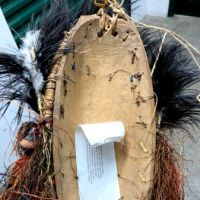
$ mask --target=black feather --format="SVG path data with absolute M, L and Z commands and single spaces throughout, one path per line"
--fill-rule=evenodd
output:
M 195 84 L 200 82 L 200 72 L 197 66 L 193 62 L 186 48 L 179 43 L 172 37 L 168 36 L 164 42 L 158 59 L 152 79 L 153 79 L 153 85 L 154 91 L 158 98 L 157 111 L 161 118 L 160 125 L 161 128 L 169 128 L 176 127 L 183 128 L 189 125 L 198 125 L 200 121 L 200 104 L 197 100 L 197 96 L 200 92 L 196 87 Z M 148 59 L 151 70 L 154 65 L 157 56 L 159 52 L 159 50 L 163 36 L 159 31 L 153 31 L 148 28 L 140 28 L 139 31 L 144 44 Z
M 35 21 L 35 23 L 29 25 L 35 30 L 40 30 L 40 34 L 38 40 L 38 44 L 39 48 L 35 49 L 36 53 L 37 68 L 42 72 L 44 79 L 48 79 L 47 78 L 50 72 L 52 66 L 55 62 L 53 58 L 57 53 L 59 49 L 59 46 L 65 35 L 65 32 L 70 30 L 78 19 L 82 14 L 89 14 L 94 12 L 91 2 L 86 0 L 83 1 L 78 9 L 69 9 L 67 1 L 63 0 L 52 0 L 49 7 L 49 3 L 44 10 L 41 18 L 39 18 L 39 22 Z M 12 54 L 7 54 L 1 53 L 0 56 L 0 98 L 1 102 L 6 102 L 1 106 L 0 111 L 2 111 L 1 118 L 5 113 L 13 100 L 18 100 L 20 105 L 19 104 L 16 117 L 19 124 L 23 113 L 23 108 L 26 103 L 34 110 L 38 113 L 37 97 L 33 85 L 31 81 L 31 75 L 26 66 L 24 66 L 23 57 L 18 57 Z M 70 51 L 72 47 L 67 47 L 62 49 L 63 52 Z M 32 19 L 33 21 L 36 19 Z
M 0 86 L 0 101 L 3 102 L 3 103 L 0 109 L 2 111 L 1 116 L 5 113 L 10 104 L 12 100 L 18 100 L 20 104 L 20 105 L 17 112 L 17 118 L 18 122 L 20 122 L 23 110 L 23 107 L 27 102 L 30 107 L 36 111 L 37 111 L 37 100 L 35 92 L 32 84 L 27 77 L 28 73 L 27 69 L 23 67 L 22 62 L 21 60 L 14 55 L 1 53 L 0 56 L 0 81 L 1 79 Z
M 154 90 L 158 97 L 158 105 L 157 109 L 161 116 L 161 127 L 171 127 L 179 124 L 188 123 L 198 123 L 199 119 L 198 115 L 199 111 L 199 103 L 196 99 L 196 95 L 200 92 L 190 87 L 199 81 L 199 70 L 191 61 L 185 48 L 171 38 L 169 38 L 164 44 L 158 60 L 153 78 Z M 42 43 L 40 51 L 36 55 L 40 55 L 39 62 L 41 65 L 41 70 L 44 76 L 47 77 L 53 63 L 53 57 L 58 49 L 58 47 L 64 36 L 64 32 L 68 31 L 72 28 L 79 17 L 83 14 L 91 14 L 97 11 L 92 5 L 90 1 L 82 1 L 82 5 L 80 9 L 75 11 L 69 9 L 64 0 L 58 0 L 56 5 L 54 5 L 54 10 L 51 10 L 49 14 L 42 22 L 40 27 L 44 36 L 40 39 Z M 150 67 L 152 67 L 156 59 L 162 38 L 162 34 L 158 31 L 154 32 L 148 29 L 144 29 L 140 31 L 145 47 L 148 56 Z M 56 34 L 58 37 L 54 38 Z
M 55 0 L 51 3 L 50 8 L 45 9 L 40 19 L 38 24 L 36 25 L 36 29 L 40 30 L 40 35 L 39 39 L 40 47 L 36 52 L 36 58 L 39 68 L 43 75 L 45 80 L 46 80 L 48 76 L 55 61 L 54 57 L 58 52 L 59 46 L 65 35 L 67 31 L 69 31 L 74 25 L 78 19 L 82 14 L 88 14 L 93 12 L 93 8 L 90 2 L 86 0 L 82 1 L 80 8 L 76 8 L 70 9 L 67 1 L 63 0 Z M 73 51 L 73 47 L 67 47 L 62 49 L 64 52 Z

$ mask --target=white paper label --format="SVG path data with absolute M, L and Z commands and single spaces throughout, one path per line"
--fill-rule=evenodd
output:
M 75 136 L 76 156 L 78 183 L 80 200 L 120 200 L 120 192 L 118 178 L 114 147 L 114 142 L 118 142 L 124 137 L 125 131 L 122 122 L 108 122 L 110 123 L 87 124 L 83 125 L 79 125 L 76 130 Z

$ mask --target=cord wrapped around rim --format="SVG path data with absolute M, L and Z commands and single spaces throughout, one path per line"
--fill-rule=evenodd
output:
M 100 8 L 97 14 L 98 15 L 100 16 L 100 27 L 99 36 L 101 36 L 103 35 L 103 31 L 107 31 L 109 29 L 113 30 L 111 31 L 113 35 L 116 33 L 115 28 L 116 30 L 117 19 L 120 18 L 125 19 L 123 20 L 128 20 L 128 17 L 125 12 L 122 6 L 124 2 L 124 0 L 123 0 L 120 5 L 116 0 L 111 1 L 109 0 L 105 0 L 101 3 L 96 2 L 98 1 L 94 1 L 94 4 Z M 109 17 L 106 15 L 106 11 L 107 9 L 111 9 L 112 11 L 112 17 L 107 18 Z M 109 23 L 110 22 L 112 23 Z
M 62 61 L 62 57 L 64 54 L 62 50 L 66 45 L 67 40 L 69 33 L 66 33 L 65 39 L 63 41 L 60 46 L 58 50 L 58 53 L 54 59 L 56 60 L 56 62 L 53 66 L 51 72 L 48 77 L 46 82 L 44 99 L 43 102 L 43 109 L 42 111 L 44 119 L 52 119 L 53 115 L 54 102 L 55 96 L 56 80 L 59 78 L 63 78 L 64 80 L 64 77 L 59 77 L 57 76 L 58 70 L 60 66 Z

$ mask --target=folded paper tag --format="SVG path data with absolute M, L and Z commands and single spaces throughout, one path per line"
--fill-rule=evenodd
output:
M 78 183 L 80 200 L 120 200 L 120 194 L 116 162 L 114 146 L 114 142 L 119 142 L 123 138 L 125 134 L 125 130 L 122 122 L 107 122 L 105 123 L 89 124 L 79 125 L 76 129 L 75 136 L 76 156 Z

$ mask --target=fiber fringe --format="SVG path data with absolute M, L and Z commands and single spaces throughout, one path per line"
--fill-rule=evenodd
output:
M 151 200 L 183 200 L 184 198 L 184 177 L 182 173 L 182 166 L 181 168 L 182 163 L 181 158 L 178 154 L 174 149 L 174 148 L 169 142 L 164 133 L 160 132 L 157 132 L 156 139 L 156 148 L 154 156 L 154 162 L 153 181 L 153 185 L 149 193 L 149 195 L 148 199 Z
M 145 27 L 146 28 L 139 28 L 139 32 L 143 41 L 151 70 L 154 68 L 152 72 L 152 79 L 154 92 L 157 98 L 156 119 L 157 130 L 156 141 L 156 147 L 154 157 L 153 185 L 149 193 L 149 197 L 146 199 L 153 200 L 184 200 L 184 178 L 182 172 L 184 161 L 177 153 L 174 146 L 170 142 L 171 139 L 166 136 L 168 132 L 173 133 L 175 137 L 177 133 L 179 134 L 184 133 L 192 139 L 195 133 L 190 130 L 195 127 L 199 128 L 200 120 L 200 102 L 196 99 L 200 91 L 195 85 L 200 82 L 200 72 L 197 65 L 192 62 L 192 59 L 186 48 L 173 38 L 162 33 L 163 32 L 153 30 Z
M 22 128 L 20 129 L 18 134 L 19 136 L 16 141 L 16 147 L 17 151 L 20 155 L 20 158 L 11 166 L 6 175 L 7 177 L 7 189 L 3 193 L 0 199 L 3 200 L 21 200 L 50 199 L 56 199 L 55 184 L 52 155 L 52 131 L 51 129 L 52 121 L 44 121 L 38 125 L 40 133 L 40 140 L 38 144 L 32 152 L 29 151 L 28 154 L 25 150 L 23 154 L 21 153 L 24 150 L 19 148 L 19 141 L 21 137 L 29 128 L 33 126 L 32 122 L 24 124 Z M 42 139 L 43 135 L 42 134 L 46 135 L 47 142 Z

